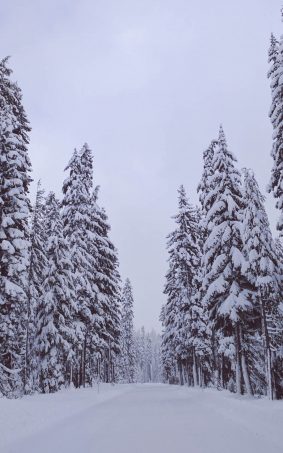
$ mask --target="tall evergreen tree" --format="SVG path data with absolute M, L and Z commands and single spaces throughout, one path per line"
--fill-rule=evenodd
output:
M 120 310 L 119 306 L 120 292 L 120 277 L 118 269 L 119 264 L 118 259 L 117 252 L 109 237 L 110 227 L 105 210 L 98 205 L 98 193 L 99 187 L 96 187 L 92 195 L 91 202 L 91 219 L 94 236 L 93 240 L 94 254 L 96 258 L 95 271 L 93 275 L 97 290 L 98 298 L 97 302 L 100 325 L 99 333 L 100 341 L 100 355 L 104 365 L 104 378 L 107 382 L 115 380 L 115 365 L 117 361 L 117 355 L 119 351 L 120 319 Z
M 203 215 L 208 211 L 210 206 L 207 204 L 211 198 L 209 196 L 211 188 L 210 186 L 213 175 L 213 168 L 212 164 L 216 147 L 218 143 L 217 140 L 212 140 L 209 146 L 203 153 L 203 171 L 200 183 L 199 184 L 197 190 L 199 194 L 199 198 L 201 205 L 201 211 Z
M 65 181 L 63 185 L 62 217 L 63 219 L 64 235 L 69 243 L 71 254 L 71 260 L 73 264 L 77 309 L 76 329 L 77 339 L 75 347 L 76 353 L 76 359 L 73 379 L 76 386 L 86 385 L 86 371 L 88 347 L 91 345 L 91 349 L 93 349 L 94 341 L 99 342 L 98 332 L 96 330 L 97 323 L 96 310 L 96 303 L 97 299 L 96 286 L 93 285 L 93 271 L 95 268 L 96 261 L 93 250 L 90 246 L 93 239 L 93 234 L 91 226 L 91 204 L 90 200 L 93 181 L 92 153 L 87 144 L 85 144 L 80 152 L 75 151 L 66 169 L 69 170 L 69 176 Z
M 8 58 L 0 61 L 0 165 L 1 176 L 0 181 L 0 372 L 1 390 L 4 394 L 23 391 L 23 385 L 25 374 L 25 351 L 27 326 L 27 284 L 29 237 L 28 220 L 30 212 L 30 203 L 28 197 L 31 165 L 28 155 L 27 147 L 29 140 L 30 127 L 23 107 L 21 90 L 10 78 L 12 72 L 8 65 Z
M 35 317 L 37 306 L 42 295 L 43 283 L 46 276 L 48 265 L 48 261 L 46 253 L 46 241 L 47 241 L 45 225 L 45 202 L 44 191 L 39 180 L 37 187 L 36 199 L 32 214 L 30 241 L 30 253 L 29 258 L 28 281 L 27 324 L 26 347 L 26 364 L 25 391 L 29 394 L 37 385 L 35 381 L 36 377 L 36 358 L 34 349 L 35 337 Z
M 277 227 L 281 235 L 283 230 L 283 93 L 283 36 L 281 36 L 279 43 L 272 34 L 268 60 L 271 66 L 268 75 L 270 82 L 272 101 L 271 108 L 269 114 L 273 129 L 273 142 L 271 154 L 273 161 L 273 165 L 271 177 L 269 185 L 269 191 L 273 193 L 276 200 L 276 207 L 280 210 L 280 215 Z
M 176 302 L 175 304 L 176 298 L 175 279 L 173 263 L 169 261 L 169 269 L 166 275 L 166 283 L 164 291 L 167 297 L 166 302 L 162 307 L 160 316 L 160 320 L 163 328 L 162 335 L 161 351 L 164 374 L 164 377 L 167 382 L 173 379 L 175 375 L 176 366 L 175 353 L 175 320 L 177 315 Z
M 132 288 L 130 280 L 126 279 L 122 292 L 121 303 L 121 333 L 120 350 L 121 348 L 120 357 L 120 377 L 123 382 L 130 383 L 134 382 L 135 372 L 134 340 L 133 319 L 134 319 L 133 306 L 134 302 Z
M 60 207 L 59 203 L 56 199 L 54 193 L 50 193 L 46 201 L 45 230 L 46 228 L 48 268 L 47 274 L 43 284 L 42 294 L 36 310 L 36 322 L 37 336 L 35 341 L 38 360 L 38 373 L 39 389 L 45 393 L 55 392 L 63 385 L 69 384 L 71 378 L 72 360 L 74 355 L 73 346 L 75 342 L 75 333 L 73 321 L 76 313 L 75 296 L 73 280 L 72 264 L 70 260 L 69 247 L 63 235 L 63 225 L 60 213 Z
M 241 343 L 245 314 L 251 307 L 249 287 L 244 277 L 242 268 L 245 261 L 242 252 L 243 245 L 241 238 L 241 213 L 244 206 L 241 188 L 241 179 L 239 171 L 235 167 L 236 160 L 232 153 L 228 150 L 224 133 L 221 126 L 219 134 L 218 146 L 215 151 L 212 163 L 213 171 L 207 203 L 210 208 L 206 216 L 206 225 L 208 233 L 204 246 L 203 264 L 205 271 L 203 289 L 205 294 L 204 301 L 207 305 L 210 318 L 216 331 L 221 333 L 222 348 L 232 336 L 234 341 L 235 353 L 236 387 L 238 393 L 241 393 L 242 386 L 241 357 Z M 250 389 L 247 373 L 244 373 L 246 388 Z
M 205 268 L 201 265 L 198 270 L 196 280 L 197 292 L 195 297 L 196 299 L 196 304 L 201 311 L 201 318 L 203 321 L 199 326 L 199 336 L 201 339 L 200 344 L 201 350 L 199 355 L 202 366 L 202 372 L 206 371 L 206 376 L 202 376 L 202 380 L 208 380 L 212 378 L 214 384 L 219 386 L 219 370 L 216 333 L 212 326 L 212 321 L 207 310 L 207 306 L 203 304 L 204 292 L 202 285 L 205 273 Z M 218 146 L 218 141 L 214 139 L 203 153 L 203 171 L 201 179 L 197 189 L 199 195 L 200 205 L 200 217 L 199 221 L 200 229 L 200 244 L 201 256 L 203 256 L 203 251 L 205 242 L 209 233 L 207 222 L 207 214 L 209 211 L 213 202 L 213 198 L 210 197 L 213 190 L 214 178 L 213 162 L 214 156 Z M 213 375 L 210 374 L 213 369 Z
M 179 190 L 179 212 L 174 218 L 178 227 L 168 236 L 169 270 L 167 274 L 167 283 L 165 289 L 168 298 L 164 310 L 164 315 L 163 350 L 167 349 L 169 354 L 174 350 L 174 356 L 178 366 L 180 378 L 180 382 L 183 383 L 183 366 L 187 369 L 190 361 L 193 369 L 194 383 L 197 384 L 196 371 L 196 354 L 193 336 L 195 332 L 193 326 L 196 321 L 197 312 L 194 306 L 194 298 L 196 291 L 195 284 L 195 280 L 200 261 L 199 236 L 198 215 L 195 209 L 189 204 L 183 185 Z
M 247 267 L 246 274 L 251 284 L 255 286 L 257 292 L 254 304 L 254 310 L 253 319 L 256 319 L 257 314 L 261 322 L 260 330 L 262 335 L 264 351 L 267 391 L 269 398 L 272 399 L 273 395 L 273 385 L 274 379 L 272 375 L 272 333 L 273 327 L 270 323 L 271 319 L 275 320 L 276 316 L 280 286 L 280 269 L 274 241 L 271 233 L 268 218 L 264 206 L 264 198 L 260 191 L 259 187 L 253 173 L 249 170 L 244 170 L 244 183 L 245 207 L 243 215 L 243 231 L 244 253 L 247 260 Z

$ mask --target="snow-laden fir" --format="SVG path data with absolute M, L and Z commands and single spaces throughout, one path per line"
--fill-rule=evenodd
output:
M 270 68 L 268 72 L 268 77 L 270 80 L 270 84 L 272 100 L 269 116 L 273 127 L 272 146 L 271 154 L 273 161 L 273 166 L 268 190 L 273 193 L 276 200 L 276 206 L 280 212 L 280 216 L 278 222 L 277 227 L 281 235 L 283 230 L 283 158 L 283 99 L 282 95 L 283 81 L 283 35 L 281 35 L 280 41 L 278 41 L 272 33 L 268 57 L 268 61 L 270 64 Z M 282 11 L 282 21 L 283 19 L 283 9 Z
M 10 79 L 11 71 L 8 66 L 8 58 L 0 62 L 0 143 L 1 148 L 0 159 L 1 167 L 0 188 L 0 322 L 0 392 L 5 393 L 16 394 L 24 386 L 26 379 L 26 357 L 25 353 L 27 330 L 28 299 L 27 294 L 28 288 L 29 242 L 29 232 L 28 223 L 30 215 L 30 205 L 28 194 L 31 166 L 27 150 L 29 139 L 28 135 L 30 128 L 21 100 L 22 96 L 20 88 Z

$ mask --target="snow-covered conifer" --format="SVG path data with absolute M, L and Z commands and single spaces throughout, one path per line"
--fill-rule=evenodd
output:
M 134 338 L 133 321 L 134 317 L 133 308 L 134 301 L 131 283 L 129 279 L 126 279 L 122 292 L 121 301 L 121 326 L 120 349 L 120 377 L 123 382 L 130 383 L 134 382 L 135 372 Z
M 233 337 L 235 349 L 236 392 L 241 393 L 242 386 L 241 359 L 241 337 L 245 314 L 251 308 L 250 295 L 250 289 L 244 277 L 242 268 L 244 261 L 242 250 L 243 246 L 241 236 L 241 213 L 244 206 L 241 188 L 241 178 L 240 173 L 235 167 L 236 160 L 232 153 L 228 150 L 224 133 L 220 126 L 218 145 L 215 150 L 212 163 L 213 171 L 210 183 L 210 191 L 207 197 L 209 209 L 206 215 L 206 226 L 208 234 L 204 246 L 203 266 L 205 273 L 203 283 L 204 301 L 207 306 L 214 329 L 222 334 L 222 346 L 230 343 L 229 338 Z M 249 383 L 245 382 L 247 388 L 249 388 Z M 245 381 L 247 376 L 244 372 Z
M 30 238 L 30 253 L 29 258 L 28 281 L 27 322 L 26 349 L 26 365 L 25 390 L 28 394 L 38 385 L 35 383 L 36 373 L 36 358 L 34 349 L 35 333 L 35 316 L 40 297 L 42 296 L 43 284 L 47 272 L 48 262 L 46 251 L 46 246 L 45 211 L 45 202 L 44 191 L 39 180 L 37 187 L 36 199 L 32 214 Z
M 87 144 L 85 144 L 80 152 L 75 151 L 66 169 L 69 171 L 69 176 L 65 181 L 63 185 L 62 218 L 63 218 L 64 234 L 70 246 L 71 258 L 74 270 L 74 275 L 77 309 L 76 329 L 77 339 L 75 347 L 76 357 L 73 379 L 76 386 L 86 385 L 86 372 L 88 345 L 93 345 L 94 341 L 100 342 L 98 334 L 94 328 L 97 324 L 95 315 L 95 306 L 97 298 L 96 289 L 93 283 L 93 271 L 95 268 L 95 258 L 90 244 L 93 239 L 93 234 L 91 230 L 91 204 L 90 199 L 93 182 L 92 153 Z
M 264 198 L 260 191 L 259 187 L 252 171 L 250 170 L 244 170 L 244 185 L 245 207 L 243 214 L 243 238 L 244 246 L 243 250 L 247 261 L 247 267 L 246 274 L 251 284 L 255 286 L 257 292 L 254 304 L 253 323 L 257 315 L 261 322 L 260 328 L 262 336 L 264 349 L 267 392 L 270 399 L 273 397 L 272 356 L 272 325 L 269 325 L 271 320 L 275 320 L 276 316 L 278 301 L 278 296 L 280 289 L 280 271 L 276 249 L 271 232 L 268 219 L 264 205 Z
M 94 282 L 97 287 L 97 306 L 98 307 L 97 319 L 100 326 L 99 332 L 100 344 L 100 355 L 104 365 L 104 378 L 107 382 L 115 380 L 115 365 L 117 361 L 117 355 L 119 351 L 120 321 L 120 311 L 119 307 L 120 291 L 120 277 L 118 269 L 119 264 L 118 259 L 117 252 L 109 237 L 110 227 L 105 210 L 98 205 L 98 193 L 99 187 L 97 186 L 92 195 L 91 202 L 91 227 L 94 235 L 91 247 L 93 247 L 94 255 L 96 259 L 95 270 L 93 274 Z
M 194 308 L 195 284 L 195 279 L 200 262 L 199 236 L 198 213 L 189 203 L 183 186 L 178 190 L 179 196 L 179 208 L 178 213 L 174 218 L 178 227 L 168 236 L 169 270 L 166 277 L 167 280 L 165 290 L 167 297 L 167 301 L 163 309 L 163 325 L 162 348 L 164 360 L 172 362 L 172 354 L 177 363 L 181 384 L 184 380 L 183 368 L 188 369 L 189 360 L 195 363 L 195 348 L 193 338 L 192 321 L 193 323 L 196 315 Z
M 269 191 L 273 193 L 276 200 L 276 206 L 280 212 L 280 216 L 277 225 L 277 227 L 281 235 L 283 230 L 283 93 L 283 37 L 282 35 L 279 43 L 272 34 L 268 60 L 271 65 L 268 74 L 270 81 L 272 102 L 269 114 L 273 128 L 273 142 L 271 154 L 273 161 L 273 165 L 271 177 L 269 185 Z
M 6 394 L 10 392 L 22 392 L 25 375 L 25 351 L 27 326 L 27 281 L 28 267 L 29 235 L 28 220 L 30 212 L 30 205 L 28 194 L 31 166 L 27 150 L 30 128 L 22 103 L 22 96 L 21 91 L 17 84 L 13 83 L 10 78 L 12 72 L 8 66 L 8 59 L 0 60 L 0 145 L 1 149 L 0 158 L 0 253 L 1 257 L 0 262 L 0 371 L 1 391 Z
M 69 385 L 71 378 L 72 362 L 74 354 L 73 347 L 75 340 L 74 322 L 76 311 L 72 264 L 70 258 L 69 246 L 63 235 L 63 225 L 60 213 L 60 206 L 53 193 L 50 193 L 46 200 L 45 215 L 45 228 L 47 241 L 46 250 L 48 261 L 48 270 L 43 284 L 42 293 L 36 308 L 36 337 L 35 342 L 38 361 L 38 381 L 39 389 L 45 393 L 55 392 L 63 385 Z
M 207 197 L 210 192 L 210 185 L 211 179 L 213 175 L 213 171 L 212 162 L 214 157 L 214 153 L 217 145 L 217 140 L 212 140 L 209 146 L 203 153 L 203 171 L 200 183 L 199 184 L 197 190 L 199 194 L 199 198 L 201 205 L 201 210 L 202 214 L 206 213 L 210 207 L 207 204 L 209 200 L 209 196 L 207 200 Z

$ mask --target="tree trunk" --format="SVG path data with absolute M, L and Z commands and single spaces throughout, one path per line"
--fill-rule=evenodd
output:
M 29 330 L 29 320 L 27 321 L 26 334 L 25 353 L 24 375 L 23 381 L 24 389 L 24 394 L 27 394 L 28 392 L 27 385 L 29 373 L 29 343 L 30 339 Z
M 200 364 L 199 365 L 198 370 L 198 374 L 199 386 L 202 387 L 203 387 L 202 374 L 202 368 Z
M 188 360 L 186 360 L 185 365 L 185 370 L 186 382 L 187 386 L 190 386 L 190 382 L 189 369 L 189 365 Z
M 273 398 L 273 387 L 272 382 L 273 384 L 272 373 L 272 363 L 270 343 L 269 333 L 268 330 L 266 316 L 266 311 L 263 297 L 261 297 L 260 300 L 262 328 L 262 334 L 264 351 L 265 361 L 265 369 L 267 389 L 267 395 L 270 400 L 274 399 Z
M 246 391 L 249 396 L 253 396 L 253 393 L 250 379 L 250 375 L 247 362 L 246 355 L 246 354 L 243 348 L 243 338 L 242 327 L 240 324 L 239 328 L 239 332 L 240 342 L 242 347 L 241 352 L 241 362 L 243 375 Z
M 81 387 L 83 382 L 83 348 L 80 352 L 80 359 L 79 376 L 79 387 Z
M 222 352 L 220 359 L 221 363 L 220 368 L 220 382 L 221 388 L 225 389 L 224 388 L 224 355 Z
M 31 309 L 31 301 L 30 290 L 28 295 L 27 302 L 27 316 L 26 327 L 25 356 L 24 371 L 23 382 L 24 394 L 28 394 L 28 382 L 30 379 L 31 372 L 30 368 L 30 331 Z M 32 383 L 31 387 L 34 387 L 34 384 Z M 31 390 L 30 388 L 29 391 Z
M 197 371 L 197 366 L 196 359 L 195 350 L 193 347 L 193 377 L 194 387 L 197 387 L 198 386 Z
M 235 360 L 236 380 L 236 391 L 239 396 L 242 392 L 242 386 L 241 365 L 241 360 L 240 355 L 241 357 L 240 349 L 241 351 L 240 342 L 239 329 L 239 325 L 238 322 L 235 326 L 234 338 L 235 344 Z
M 267 350 L 267 374 L 268 382 L 267 380 L 268 390 L 268 396 L 271 401 L 273 398 L 273 385 L 272 366 L 272 356 L 270 347 L 268 347 Z
M 73 380 L 73 364 L 71 360 L 70 367 L 70 386 L 72 386 Z
M 217 360 L 216 342 L 215 339 L 215 332 L 213 328 L 212 333 L 212 351 L 213 361 L 213 365 L 214 371 L 213 369 L 214 382 L 214 386 L 217 387 L 219 386 L 219 372 Z
M 180 381 L 180 385 L 183 386 L 184 384 L 183 370 L 181 358 L 180 360 L 179 358 L 178 363 L 179 377 Z
M 86 381 L 86 358 L 87 340 L 87 334 L 85 334 L 84 344 L 83 351 L 83 360 L 82 377 L 82 384 L 85 389 Z

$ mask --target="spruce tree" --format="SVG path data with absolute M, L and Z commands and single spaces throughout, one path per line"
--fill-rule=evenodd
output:
M 31 166 L 27 150 L 30 128 L 22 102 L 22 96 L 20 88 L 10 78 L 12 72 L 8 65 L 8 57 L 0 62 L 0 145 L 1 149 L 0 158 L 1 167 L 0 188 L 0 371 L 1 391 L 5 394 L 22 392 L 25 376 L 25 354 L 27 323 L 27 280 L 28 268 L 29 234 L 28 221 L 30 213 L 30 204 L 28 196 Z
M 201 212 L 203 215 L 208 211 L 209 207 L 208 203 L 210 198 L 209 195 L 211 187 L 210 186 L 213 174 L 213 169 L 212 164 L 216 147 L 217 147 L 217 140 L 212 140 L 209 146 L 203 153 L 203 171 L 200 183 L 199 184 L 197 190 L 199 194 L 199 198 L 201 205 Z
M 34 388 L 39 386 L 35 383 L 36 376 L 36 357 L 34 349 L 35 335 L 35 315 L 39 301 L 42 295 L 43 283 L 47 273 L 48 261 L 46 253 L 46 243 L 47 241 L 45 225 L 45 200 L 44 191 L 39 180 L 37 187 L 36 199 L 32 214 L 30 240 L 30 253 L 29 258 L 28 281 L 27 325 L 26 346 L 26 365 L 25 388 L 26 393 L 30 393 Z
M 260 191 L 258 184 L 251 170 L 244 170 L 244 184 L 245 206 L 243 217 L 243 232 L 244 252 L 247 262 L 246 274 L 251 284 L 255 286 L 257 292 L 254 304 L 253 321 L 257 318 L 261 320 L 260 327 L 264 350 L 267 393 L 271 400 L 274 394 L 273 387 L 274 379 L 272 375 L 273 371 L 272 358 L 272 324 L 270 321 L 276 319 L 276 315 L 280 288 L 280 269 L 274 241 L 272 236 L 268 219 L 264 205 L 264 198 Z
M 97 322 L 96 314 L 97 288 L 93 284 L 93 271 L 95 268 L 96 259 L 90 245 L 93 239 L 93 234 L 91 226 L 91 193 L 93 182 L 92 153 L 87 144 L 85 144 L 79 153 L 75 150 L 71 160 L 66 168 L 69 172 L 69 176 L 65 181 L 63 185 L 62 217 L 63 223 L 64 235 L 69 244 L 71 256 L 71 260 L 73 264 L 75 288 L 77 307 L 76 311 L 77 315 L 76 320 L 76 346 L 75 344 L 76 358 L 73 376 L 73 380 L 76 386 L 85 386 L 87 374 L 86 367 L 89 362 L 88 358 L 89 348 L 94 349 L 94 342 L 99 343 L 99 336 L 96 330 Z
M 98 295 L 98 299 L 97 303 L 99 307 L 100 319 L 101 322 L 99 331 L 100 345 L 100 355 L 104 364 L 105 374 L 104 378 L 107 382 L 115 380 L 115 367 L 119 350 L 120 320 L 120 310 L 119 306 L 120 294 L 120 277 L 118 268 L 119 264 L 118 260 L 117 251 L 114 246 L 109 237 L 110 227 L 105 209 L 100 207 L 98 203 L 98 195 L 99 187 L 96 187 L 92 195 L 91 202 L 91 223 L 94 235 L 93 243 L 94 253 L 96 259 L 95 270 L 93 274 L 95 284 L 97 285 Z
M 241 393 L 242 386 L 241 359 L 241 341 L 244 325 L 245 313 L 251 309 L 250 294 L 250 288 L 243 274 L 244 258 L 242 252 L 243 246 L 241 236 L 241 214 L 244 206 L 241 188 L 241 177 L 239 172 L 235 167 L 236 160 L 232 153 L 228 150 L 224 133 L 220 126 L 218 145 L 215 151 L 212 163 L 213 171 L 210 184 L 210 190 L 207 200 L 209 209 L 206 215 L 206 226 L 208 234 L 204 246 L 203 268 L 205 272 L 203 284 L 204 298 L 214 330 L 221 334 L 220 341 L 220 350 L 229 354 L 230 345 L 225 352 L 225 345 L 229 345 L 230 339 L 234 339 L 235 353 L 235 359 L 231 365 L 235 365 L 237 393 Z M 249 382 L 245 382 L 247 391 L 250 387 Z M 248 374 L 244 373 L 245 381 Z
M 176 370 L 175 338 L 175 321 L 177 316 L 176 301 L 176 289 L 173 263 L 169 261 L 169 269 L 166 275 L 166 283 L 164 291 L 167 297 L 166 302 L 162 307 L 160 316 L 160 320 L 163 328 L 162 333 L 161 352 L 163 367 L 165 381 L 171 381 L 175 378 Z
M 121 301 L 121 320 L 120 359 L 120 377 L 122 382 L 129 383 L 133 383 L 135 375 L 135 366 L 134 343 L 134 338 L 133 321 L 134 317 L 133 308 L 134 301 L 131 283 L 129 279 L 126 279 L 122 292 Z
M 36 311 L 36 348 L 38 360 L 38 375 L 39 389 L 45 393 L 55 392 L 64 385 L 68 385 L 71 381 L 72 363 L 74 352 L 75 337 L 74 322 L 76 311 L 74 286 L 73 281 L 73 270 L 70 258 L 69 247 L 66 240 L 63 235 L 63 225 L 60 213 L 60 204 L 56 199 L 54 193 L 50 193 L 46 200 L 45 215 L 45 226 L 47 242 L 46 249 L 48 261 L 48 269 L 46 277 L 43 283 L 42 293 Z
M 194 298 L 196 291 L 195 284 L 195 280 L 200 261 L 199 236 L 198 213 L 189 203 L 183 186 L 178 190 L 179 196 L 179 209 L 178 214 L 174 217 L 177 227 L 168 237 L 168 248 L 170 268 L 167 277 L 167 283 L 165 289 L 168 298 L 164 311 L 164 319 L 163 350 L 167 346 L 169 351 L 174 351 L 175 359 L 177 362 L 181 384 L 184 379 L 183 372 L 183 367 L 187 369 L 189 364 L 193 367 L 194 384 L 197 385 L 196 368 L 196 353 L 194 343 L 194 338 L 195 330 L 193 326 L 195 324 L 197 312 L 194 306 Z
M 273 161 L 273 165 L 271 177 L 269 185 L 269 192 L 273 192 L 273 194 L 276 199 L 276 206 L 280 212 L 280 216 L 277 225 L 277 227 L 281 235 L 283 230 L 283 93 L 283 36 L 281 36 L 279 43 L 272 34 L 268 61 L 271 65 L 268 74 L 270 82 L 272 102 L 269 114 L 273 129 L 273 142 L 271 154 Z
M 195 298 L 195 303 L 199 308 L 201 312 L 200 319 L 204 320 L 199 326 L 200 348 L 200 361 L 202 365 L 202 373 L 207 375 L 199 380 L 208 380 L 212 378 L 214 385 L 219 385 L 219 377 L 217 343 L 214 330 L 211 325 L 211 321 L 207 310 L 207 306 L 203 303 L 204 293 L 202 285 L 203 279 L 205 274 L 205 270 L 203 266 L 199 266 L 196 278 L 196 284 L 197 290 Z M 200 230 L 200 244 L 201 256 L 203 256 L 203 250 L 205 241 L 208 235 L 207 214 L 213 201 L 211 194 L 213 190 L 213 181 L 214 175 L 212 162 L 218 145 L 218 141 L 214 139 L 203 153 L 203 171 L 201 179 L 197 189 L 199 195 L 200 207 L 200 216 L 199 220 Z M 209 377 L 209 372 L 212 368 L 214 375 Z

